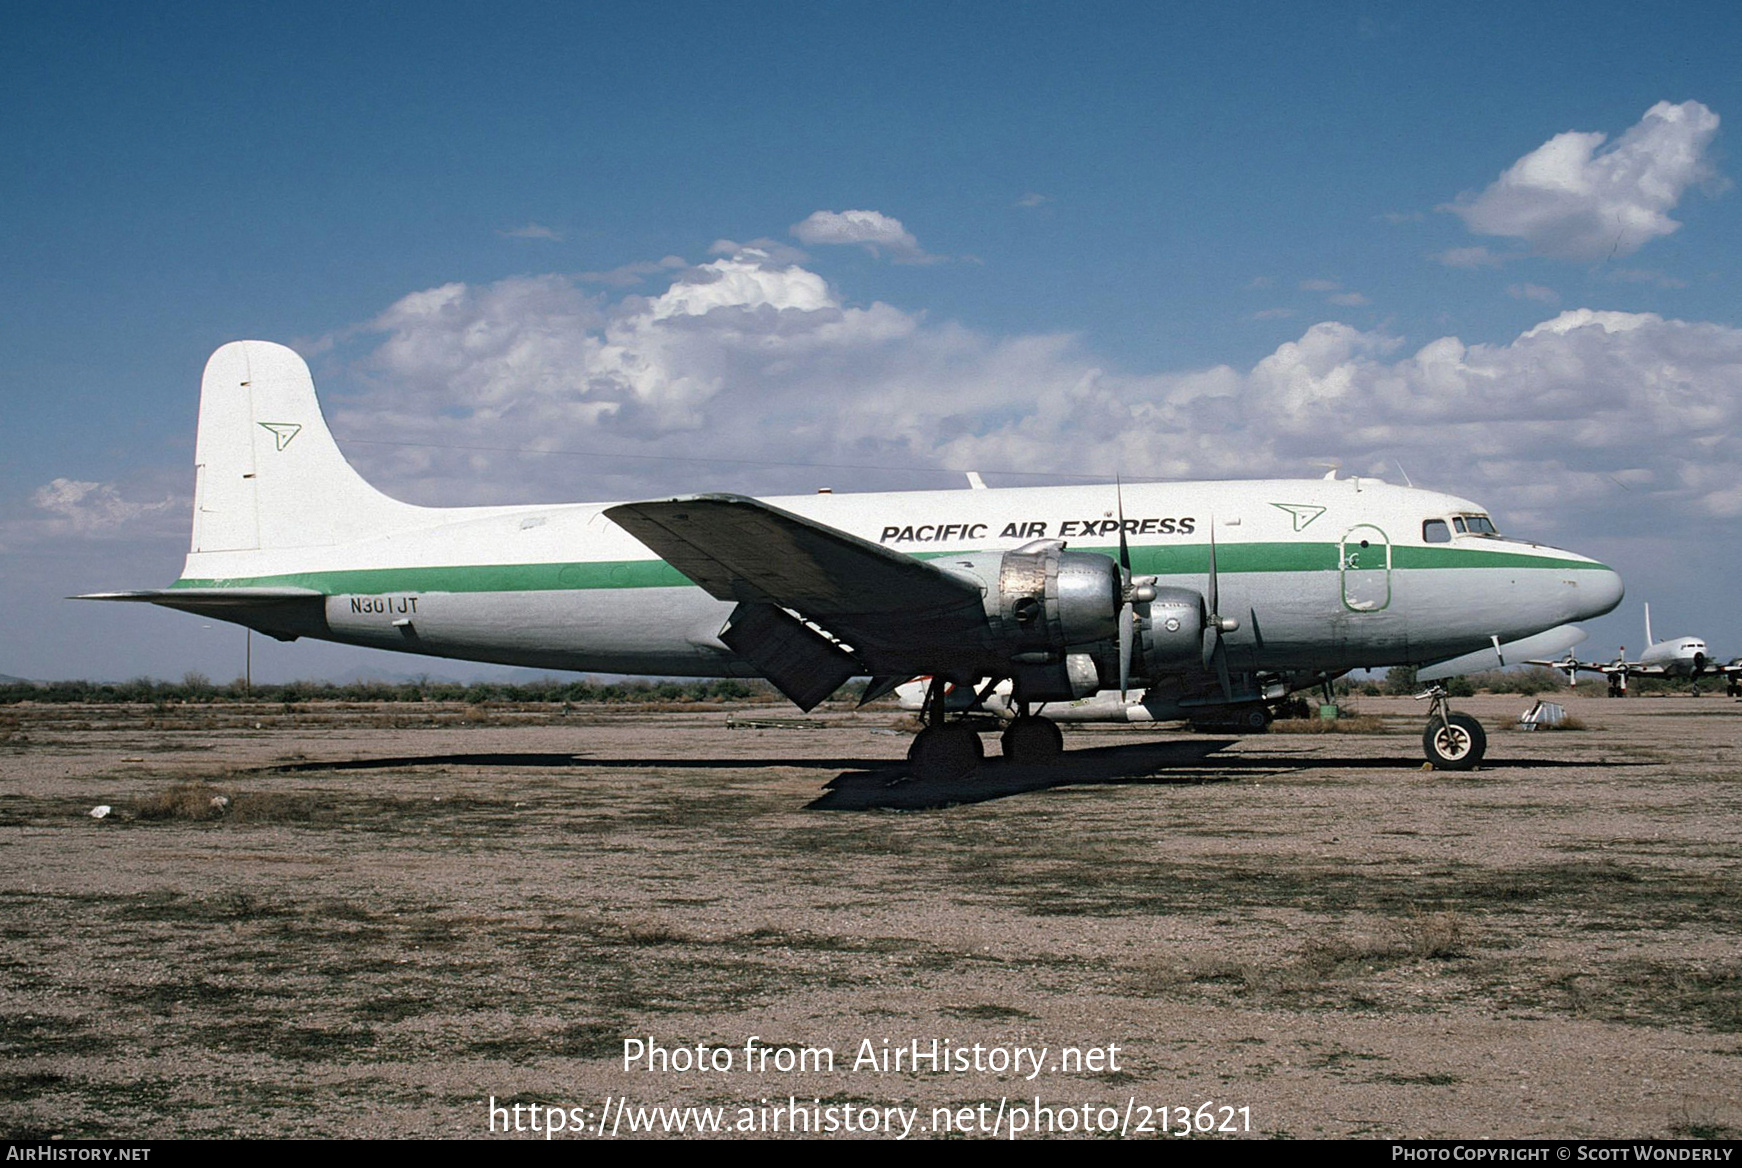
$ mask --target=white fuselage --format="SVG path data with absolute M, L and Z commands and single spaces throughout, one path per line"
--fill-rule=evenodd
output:
M 1466 500 L 1370 479 L 1124 485 L 1123 510 L 1133 573 L 1156 576 L 1159 585 L 1205 589 L 1213 525 L 1223 610 L 1242 622 L 1226 639 L 1234 669 L 1330 670 L 1436 660 L 1606 612 L 1619 601 L 1622 586 L 1613 571 L 1583 555 L 1476 534 L 1428 543 L 1423 524 L 1440 515 L 1477 510 Z M 549 668 L 716 677 L 747 672 L 717 637 L 732 607 L 695 587 L 604 516 L 602 505 L 407 510 L 394 531 L 346 543 L 190 553 L 180 588 L 301 587 L 324 595 L 324 629 L 284 630 L 380 648 Z M 1038 539 L 1064 539 L 1072 549 L 1117 554 L 1119 500 L 1110 486 L 795 496 L 768 500 L 786 510 L 904 553 L 929 558 L 1014 548 Z

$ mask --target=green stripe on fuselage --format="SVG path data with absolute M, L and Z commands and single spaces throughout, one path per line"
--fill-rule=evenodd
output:
M 689 579 L 661 560 L 330 570 L 289 573 L 268 576 L 177 580 L 173 588 L 304 587 L 326 594 L 531 592 L 600 589 L 623 589 L 691 586 Z M 1452 547 L 1393 546 L 1393 570 L 1495 568 L 1609 571 L 1604 564 L 1555 556 Z M 1336 571 L 1341 563 L 1338 543 L 1269 542 L 1217 544 L 1217 571 L 1225 574 Z M 1206 575 L 1209 568 L 1209 544 L 1131 547 L 1132 568 L 1137 575 Z M 916 559 L 937 559 L 967 552 L 917 552 Z M 1117 557 L 1117 547 L 1073 548 Z

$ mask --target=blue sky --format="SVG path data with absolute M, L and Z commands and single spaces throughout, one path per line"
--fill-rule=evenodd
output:
M 0 578 L 12 616 L 0 636 L 0 672 L 36 677 L 235 672 L 234 634 L 168 613 L 92 611 L 57 599 L 70 591 L 167 584 L 185 552 L 198 372 L 213 347 L 241 336 L 289 342 L 310 358 L 341 445 L 384 489 L 428 503 L 609 498 L 707 488 L 761 491 L 954 486 L 938 469 L 1057 472 L 1164 478 L 1316 474 L 1323 459 L 1480 498 L 1509 529 L 1605 557 L 1629 580 L 1624 610 L 1594 626 L 1594 646 L 1638 645 L 1638 601 L 1651 599 L 1659 631 L 1703 634 L 1726 656 L 1742 652 L 1730 591 L 1742 505 L 1742 337 L 1734 269 L 1742 246 L 1728 132 L 1742 108 L 1734 52 L 1742 20 L 1730 6 L 1112 5 L 1086 10 L 1053 5 L 143 5 L 12 4 L 0 50 L 1 443 Z M 418 670 L 418 662 L 303 645 L 266 650 L 268 677 Z M 641 459 L 489 454 L 537 446 L 634 453 Z

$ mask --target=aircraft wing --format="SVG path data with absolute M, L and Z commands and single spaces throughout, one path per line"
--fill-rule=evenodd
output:
M 801 707 L 833 678 L 867 672 L 882 677 L 929 672 L 976 649 L 986 620 L 980 585 L 864 539 L 745 496 L 712 494 L 618 505 L 604 511 L 608 517 L 717 599 L 739 602 L 721 640 L 754 663 Z M 826 638 L 809 629 L 806 623 L 826 631 Z
M 604 513 L 717 599 L 745 602 L 768 602 L 799 611 L 820 622 L 834 616 L 902 612 L 918 615 L 957 611 L 969 607 L 982 613 L 979 587 L 909 556 L 745 496 L 715 494 L 614 506 Z
M 1613 663 L 1591 662 L 1581 662 L 1569 652 L 1567 657 L 1556 659 L 1528 659 L 1525 664 L 1547 667 L 1563 671 L 1576 671 L 1597 673 L 1606 675 L 1621 672 L 1632 672 L 1631 667 L 1617 665 Z

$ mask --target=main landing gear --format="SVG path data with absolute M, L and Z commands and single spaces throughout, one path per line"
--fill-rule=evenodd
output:
M 913 778 L 925 781 L 947 781 L 962 778 L 977 770 L 983 758 L 983 748 L 978 733 L 967 723 L 946 721 L 946 696 L 949 686 L 943 677 L 933 677 L 928 687 L 922 716 L 925 724 L 910 744 L 908 758 Z
M 1448 692 L 1444 686 L 1436 684 L 1426 692 L 1416 695 L 1417 699 L 1431 701 L 1429 720 L 1423 735 L 1423 747 L 1428 760 L 1437 770 L 1470 770 L 1477 766 L 1485 755 L 1486 739 L 1484 730 L 1476 719 L 1467 715 L 1454 713 L 1449 709 Z
M 965 777 L 977 770 L 983 759 L 983 748 L 978 733 L 966 723 L 957 722 L 925 726 L 915 737 L 908 750 L 908 759 L 914 778 L 925 780 L 951 780 Z
M 1063 755 L 1063 736 L 1057 725 L 1048 719 L 1026 713 L 1024 706 L 1024 712 L 1005 729 L 1001 737 L 1003 756 L 1012 764 L 1026 766 L 1042 766 L 1057 763 Z
M 980 767 L 985 753 L 978 733 L 970 722 L 946 722 L 945 682 L 935 678 L 928 689 L 923 716 L 926 724 L 915 737 L 907 754 L 913 777 L 925 781 L 949 781 L 967 777 Z M 1045 766 L 1057 763 L 1063 755 L 1063 737 L 1055 722 L 1029 713 L 1026 702 L 1019 705 L 1019 715 L 1002 733 L 1001 744 L 1005 761 L 1018 766 Z

